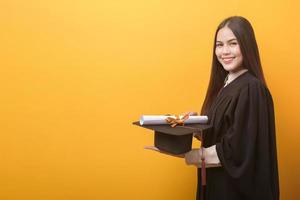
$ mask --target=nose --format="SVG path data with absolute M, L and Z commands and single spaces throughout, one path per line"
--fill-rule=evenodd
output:
M 230 51 L 228 45 L 223 45 L 222 52 L 223 54 L 227 54 L 231 52 Z

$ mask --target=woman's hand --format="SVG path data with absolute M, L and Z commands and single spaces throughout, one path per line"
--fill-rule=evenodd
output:
M 177 154 L 179 155 L 169 153 L 161 150 L 154 146 L 145 146 L 144 149 L 155 151 L 169 156 L 172 156 L 180 158 L 184 158 L 185 156 L 185 154 Z
M 187 115 L 192 116 L 197 116 L 198 114 L 199 113 L 192 111 L 188 111 L 190 112 L 186 112 L 182 114 L 183 116 Z M 200 141 L 202 140 L 201 137 L 201 133 L 199 132 L 197 133 L 195 133 L 194 137 Z
M 185 156 L 185 161 L 187 165 L 193 165 L 200 166 L 202 161 L 201 159 L 202 157 L 202 153 L 201 149 L 192 149 L 192 150 L 186 153 Z
M 161 153 L 165 155 L 171 156 L 179 158 L 185 158 L 185 161 L 187 165 L 193 165 L 199 168 L 201 168 L 201 167 L 202 159 L 201 161 L 202 154 L 202 150 L 200 149 L 193 149 L 190 151 L 184 154 L 180 154 L 178 155 L 169 153 L 161 150 L 154 146 L 145 146 L 144 149 L 151 150 L 156 152 Z M 210 159 L 212 158 L 208 157 L 206 159 L 206 168 L 217 167 L 221 167 L 221 164 L 215 161 Z M 204 147 L 204 153 L 206 149 Z
M 185 112 L 182 114 L 180 115 L 186 116 L 184 115 L 194 116 L 198 115 L 197 112 L 191 111 L 187 111 L 189 112 Z

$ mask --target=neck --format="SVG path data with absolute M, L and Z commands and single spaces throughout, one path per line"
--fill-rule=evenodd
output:
M 226 80 L 225 86 L 231 82 L 239 76 L 244 73 L 248 71 L 248 69 L 241 69 L 237 71 L 230 71 L 227 76 L 225 82 Z

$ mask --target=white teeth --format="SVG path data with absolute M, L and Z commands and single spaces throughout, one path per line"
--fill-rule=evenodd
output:
M 223 58 L 224 61 L 230 61 L 234 59 L 235 58 Z

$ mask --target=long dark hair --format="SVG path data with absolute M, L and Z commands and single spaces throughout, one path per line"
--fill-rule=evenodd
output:
M 222 66 L 220 62 L 219 62 L 215 53 L 217 35 L 218 31 L 226 26 L 231 30 L 237 39 L 243 57 L 242 66 L 249 72 L 260 80 L 261 80 L 264 85 L 266 85 L 265 79 L 263 73 L 259 53 L 257 43 L 255 37 L 254 31 L 249 21 L 243 17 L 239 16 L 232 16 L 222 21 L 218 27 L 215 33 L 213 48 L 213 55 L 211 72 L 210 79 L 205 99 L 201 110 L 201 114 L 206 115 L 212 103 L 216 97 L 220 89 L 223 87 L 224 81 L 228 73 Z

